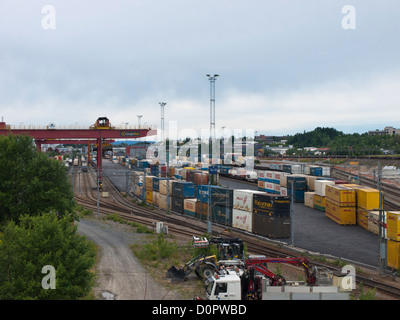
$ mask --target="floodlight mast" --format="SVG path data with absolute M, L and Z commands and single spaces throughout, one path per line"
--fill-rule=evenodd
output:
M 219 75 L 215 73 L 212 77 L 210 74 L 205 75 L 207 76 L 210 82 L 210 138 L 211 140 L 215 139 L 215 81 Z

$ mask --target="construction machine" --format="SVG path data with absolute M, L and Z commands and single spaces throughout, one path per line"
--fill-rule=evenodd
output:
M 307 259 L 303 258 L 269 258 L 258 256 L 258 257 L 246 259 L 245 265 L 245 269 L 233 268 L 228 267 L 218 271 L 206 280 L 206 295 L 209 300 L 258 300 L 271 299 L 271 293 L 286 299 L 301 297 L 304 299 L 324 299 L 328 298 L 341 299 L 348 299 L 348 295 L 339 292 L 339 288 L 332 285 L 333 280 L 333 276 L 331 271 L 325 268 L 311 267 Z M 269 263 L 286 263 L 297 266 L 303 266 L 306 277 L 305 285 L 297 287 L 296 291 L 303 294 L 300 296 L 293 295 L 293 286 L 287 286 L 287 281 L 281 276 L 275 274 L 267 268 Z M 280 287 L 283 288 L 274 291 L 267 288 Z M 318 289 L 311 289 L 318 286 Z
M 192 246 L 196 248 L 206 248 L 215 243 L 217 247 L 217 255 L 207 255 L 204 253 L 199 254 L 184 265 L 178 268 L 174 266 L 168 269 L 166 276 L 167 278 L 171 278 L 172 281 L 183 281 L 187 280 L 187 276 L 193 272 L 200 278 L 206 279 L 213 275 L 217 270 L 223 266 L 244 266 L 244 248 L 243 241 L 239 238 L 228 238 L 214 237 L 209 240 L 204 237 L 193 236 Z

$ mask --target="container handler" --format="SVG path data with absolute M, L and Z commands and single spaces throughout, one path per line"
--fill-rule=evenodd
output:
M 349 293 L 339 292 L 339 288 L 332 285 L 333 276 L 331 271 L 325 268 L 310 267 L 306 258 L 267 258 L 258 257 L 246 259 L 246 266 L 244 269 L 234 268 L 226 268 L 217 272 L 206 280 L 206 295 L 208 300 L 263 300 L 276 299 L 289 300 L 300 299 L 304 300 L 313 299 L 319 300 L 324 299 L 330 300 L 334 299 L 345 300 L 349 300 Z M 286 280 L 280 275 L 276 275 L 267 268 L 267 263 L 286 263 L 298 266 L 303 266 L 306 277 L 306 285 L 294 287 L 292 286 L 287 286 Z
M 217 255 L 212 255 L 200 254 L 188 262 L 183 266 L 177 268 L 173 266 L 167 270 L 166 278 L 171 278 L 172 281 L 183 281 L 187 280 L 187 276 L 193 272 L 200 278 L 206 279 L 213 275 L 219 269 L 223 266 L 232 266 L 243 267 L 245 258 L 243 242 L 240 238 L 228 238 L 214 237 L 209 240 L 204 237 L 199 237 L 193 236 L 193 247 L 198 248 L 206 248 L 213 244 L 217 244 Z

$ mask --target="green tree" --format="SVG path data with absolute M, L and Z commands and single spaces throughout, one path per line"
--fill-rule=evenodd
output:
M 61 215 L 72 212 L 75 204 L 71 185 L 65 172 L 65 167 L 59 162 L 53 159 L 49 159 L 44 153 L 38 153 L 30 137 L 26 136 L 9 136 L 0 136 L 0 224 L 12 219 L 17 222 L 20 215 L 27 214 L 34 216 L 41 212 L 47 212 L 54 210 Z
M 93 274 L 89 271 L 95 262 L 95 252 L 93 247 L 81 236 L 77 234 L 77 227 L 72 225 L 69 217 L 58 218 L 54 212 L 39 215 L 34 217 L 26 215 L 20 217 L 19 225 L 10 220 L 4 227 L 3 233 L 0 237 L 0 299 L 14 300 L 28 299 L 47 300 L 54 299 L 61 300 L 78 299 L 83 297 L 89 292 L 93 282 Z M 52 266 L 56 269 L 55 278 L 55 289 L 45 289 L 42 285 L 42 280 L 47 274 L 42 272 L 43 266 Z

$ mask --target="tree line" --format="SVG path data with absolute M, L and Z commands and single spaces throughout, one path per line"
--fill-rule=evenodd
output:
M 95 262 L 95 252 L 93 246 L 89 244 L 85 238 L 77 234 L 77 228 L 73 222 L 78 219 L 71 182 L 68 179 L 65 166 L 60 162 L 50 158 L 45 154 L 37 151 L 30 136 L 0 136 L 0 300 L 36 300 L 55 299 L 60 300 L 85 298 L 93 284 L 94 275 L 89 271 Z M 45 266 L 49 266 L 55 270 L 54 278 L 46 278 L 47 274 L 42 271 Z M 54 283 L 53 287 L 46 286 L 46 280 Z
M 300 148 L 310 147 L 323 148 L 329 148 L 326 154 L 335 155 L 352 155 L 356 156 L 361 155 L 375 155 L 382 154 L 386 151 L 393 154 L 400 154 L 400 135 L 370 135 L 367 133 L 360 134 L 358 133 L 346 134 L 333 128 L 325 128 L 317 127 L 317 128 L 309 132 L 298 133 L 292 136 L 288 136 L 287 141 L 287 145 L 293 145 L 294 149 L 292 152 L 296 152 Z

